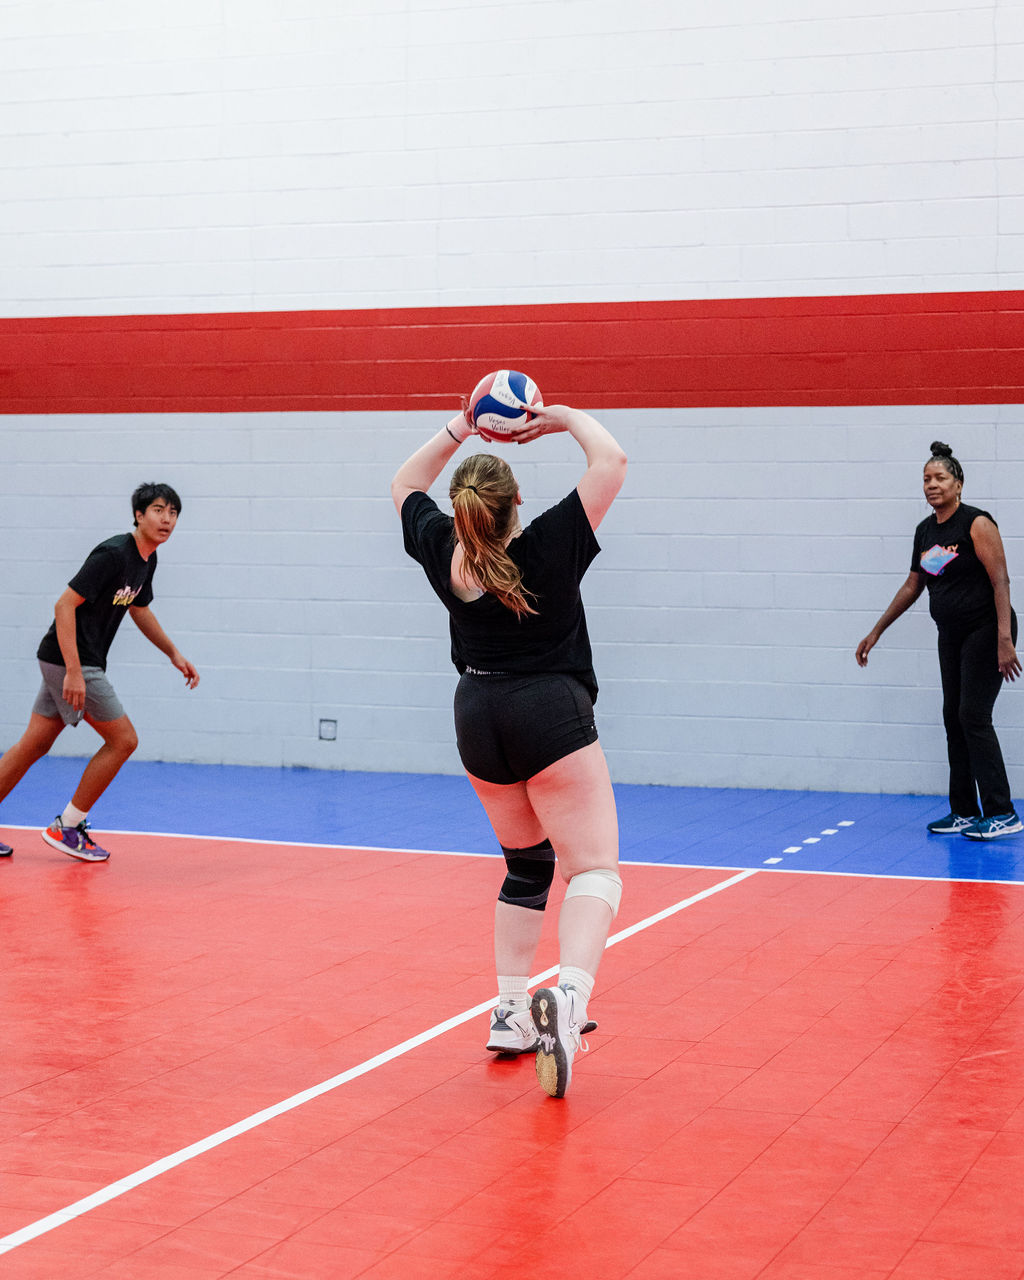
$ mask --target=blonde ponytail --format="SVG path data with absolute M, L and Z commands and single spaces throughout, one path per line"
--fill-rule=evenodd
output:
M 493 455 L 479 454 L 465 459 L 453 474 L 449 494 L 453 504 L 456 535 L 461 546 L 466 564 L 481 587 L 518 615 L 537 613 L 526 598 L 529 593 L 522 584 L 520 571 L 507 552 L 506 543 L 516 524 L 518 485 L 507 463 Z

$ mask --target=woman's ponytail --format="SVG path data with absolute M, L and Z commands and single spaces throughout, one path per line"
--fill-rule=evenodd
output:
M 453 475 L 449 493 L 453 505 L 456 535 L 462 548 L 466 563 L 479 585 L 518 615 L 537 613 L 528 600 L 518 567 L 507 553 L 506 542 L 516 526 L 518 486 L 508 464 L 493 455 L 477 454 L 463 461 Z

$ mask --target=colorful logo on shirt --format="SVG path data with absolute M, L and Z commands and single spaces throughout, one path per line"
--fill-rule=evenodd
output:
M 130 606 L 141 590 L 141 587 L 134 588 L 129 584 L 127 584 L 115 592 L 112 602 L 113 606 Z
M 923 570 L 933 576 L 940 576 L 946 567 L 958 556 L 957 544 L 947 547 L 936 544 L 920 556 L 920 564 Z

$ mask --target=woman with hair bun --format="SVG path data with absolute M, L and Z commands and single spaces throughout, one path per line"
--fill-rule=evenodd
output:
M 932 834 L 960 834 L 972 840 L 990 840 L 1022 831 L 1024 827 L 1014 808 L 1002 755 L 992 721 L 994 703 L 1004 680 L 1013 681 L 1022 671 L 1016 652 L 1017 620 L 1010 602 L 1009 581 L 1003 544 L 996 523 L 988 512 L 960 502 L 965 472 L 947 443 L 934 441 L 923 473 L 924 495 L 933 512 L 917 526 L 909 575 L 878 622 L 856 648 L 856 659 L 863 668 L 882 633 L 928 589 L 930 612 L 938 627 L 938 648 L 950 774 L 949 789 L 950 814 L 927 825 Z
M 593 718 L 597 687 L 579 584 L 599 548 L 594 534 L 624 481 L 627 457 L 609 432 L 590 415 L 563 405 L 538 408 L 508 439 L 521 444 L 545 434 L 568 431 L 584 451 L 587 469 L 571 493 L 522 528 L 519 519 L 521 492 L 505 460 L 489 454 L 471 455 L 456 468 L 448 490 L 455 517 L 444 515 L 427 491 L 474 428 L 461 412 L 399 467 L 390 489 L 402 522 L 406 550 L 420 565 L 449 615 L 452 660 L 461 677 L 455 692 L 455 729 L 460 757 L 502 847 L 507 869 L 496 906 L 494 939 L 498 992 L 487 1048 L 499 1054 L 536 1053 L 537 1078 L 549 1096 L 562 1097 L 570 1083 L 573 1058 L 590 1024 L 586 1010 L 610 927 L 621 898 L 616 807 L 608 771 Z M 559 985 L 529 994 L 528 983 L 556 864 L 568 888 L 559 914 Z

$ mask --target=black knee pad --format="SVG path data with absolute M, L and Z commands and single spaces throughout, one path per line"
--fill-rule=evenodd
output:
M 499 901 L 532 910 L 544 911 L 555 871 L 555 854 L 550 841 L 545 840 L 527 849 L 509 849 L 502 846 L 508 872 L 499 893 Z

